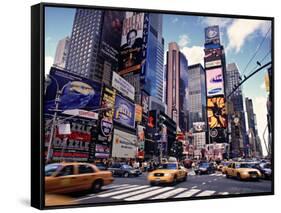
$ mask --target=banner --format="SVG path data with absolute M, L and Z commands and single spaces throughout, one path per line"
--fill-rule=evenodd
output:
M 127 133 L 116 129 L 114 129 L 113 143 L 112 146 L 112 157 L 127 158 L 135 158 L 137 153 L 137 136 L 132 134 Z
M 135 121 L 137 122 L 141 122 L 142 120 L 142 107 L 140 105 L 136 104 L 135 105 Z
M 205 68 L 209 68 L 221 66 L 222 64 L 221 60 L 214 60 L 216 61 L 211 61 L 205 62 Z
M 128 127 L 135 128 L 135 104 L 122 97 L 118 95 L 117 95 L 115 100 L 115 104 L 114 119 L 117 122 Z
M 206 79 L 207 85 L 206 83 L 207 91 L 207 97 L 210 97 L 220 95 L 224 95 L 223 83 L 223 79 L 222 68 L 214 68 L 216 69 L 212 69 L 206 70 Z
M 56 68 L 52 67 L 50 72 L 50 76 L 49 78 L 51 81 L 49 85 L 46 89 L 46 93 L 44 99 L 45 100 L 44 105 L 44 112 L 50 114 L 55 111 L 52 110 L 56 108 L 56 104 L 55 100 L 58 93 L 61 92 L 59 98 L 58 109 L 62 110 L 77 109 L 93 110 L 95 108 L 99 108 L 101 92 L 101 85 L 98 83 L 88 79 L 75 75 L 71 73 L 60 70 Z
M 141 69 L 141 65 L 143 58 L 143 54 L 142 50 L 143 46 L 143 37 L 144 17 L 144 13 L 138 13 L 135 15 L 133 15 L 124 19 L 123 24 L 120 53 L 119 64 L 119 74 L 121 75 Z
M 133 100 L 135 99 L 135 90 L 134 86 L 133 86 L 127 81 L 119 75 L 117 73 L 113 72 L 112 81 L 112 86 L 125 96 Z

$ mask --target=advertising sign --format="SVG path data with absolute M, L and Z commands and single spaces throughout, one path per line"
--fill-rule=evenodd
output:
M 204 57 L 205 61 L 206 62 L 218 60 L 220 60 L 222 56 L 222 49 L 220 48 L 211 48 L 209 49 L 204 49 L 205 55 Z
M 138 14 L 127 17 L 124 19 L 123 24 L 121 43 L 119 63 L 119 74 L 121 75 L 138 70 L 140 70 L 142 61 L 143 59 L 143 54 L 142 50 L 143 46 L 143 37 L 144 17 L 144 13 L 138 13 Z
M 206 84 L 207 90 L 207 97 L 210 97 L 220 95 L 224 95 L 223 82 L 222 68 L 216 68 L 214 69 L 206 70 L 206 78 L 207 86 Z
M 207 110 L 209 127 L 212 128 L 220 127 L 222 128 L 226 128 L 227 126 L 227 117 L 226 106 L 224 97 L 214 97 L 212 98 L 208 98 L 207 101 Z
M 220 41 L 219 26 L 215 25 L 217 26 L 212 26 L 205 28 L 205 43 L 209 43 L 218 44 L 220 43 Z
M 137 122 L 141 122 L 142 120 L 142 107 L 140 105 L 136 104 L 135 105 L 135 121 Z
M 114 120 L 119 123 L 128 127 L 135 128 L 135 104 L 116 94 L 115 103 Z
M 98 120 L 98 113 L 84 110 L 76 109 L 72 109 L 70 110 L 66 110 L 62 112 L 63 114 L 75 116 L 80 117 L 96 120 Z
M 125 96 L 131 98 L 129 99 L 134 100 L 135 98 L 135 90 L 134 86 L 133 86 L 127 81 L 119 75 L 117 73 L 113 72 L 112 81 L 112 86 L 120 92 Z
M 52 67 L 50 73 L 50 77 L 51 81 L 49 85 L 46 90 L 44 106 L 44 111 L 49 114 L 55 112 L 51 109 L 55 109 L 55 103 L 56 105 L 55 99 L 59 91 L 62 93 L 59 97 L 59 103 L 58 107 L 60 110 L 79 109 L 92 110 L 99 107 L 100 102 L 101 90 L 101 85 L 98 83 L 88 79 L 75 75 L 71 73 L 60 70 L 56 68 Z
M 108 146 L 101 144 L 96 144 L 95 149 L 95 157 L 98 158 L 108 158 L 110 154 L 110 150 Z
M 125 12 L 119 11 L 106 10 L 104 13 L 104 24 L 102 30 L 101 45 L 101 49 L 100 47 L 101 52 L 105 57 L 111 61 L 118 63 L 118 57 L 120 46 L 122 31 L 122 22 L 125 17 Z
M 222 64 L 221 60 L 214 60 L 216 61 L 211 61 L 205 62 L 205 68 L 210 68 L 215 67 L 223 65 Z
M 71 122 L 71 134 L 67 135 L 59 134 L 58 130 L 56 131 L 54 139 L 52 145 L 53 150 L 52 155 L 52 159 L 55 161 L 61 160 L 72 161 L 78 161 L 83 162 L 88 161 L 89 153 L 89 145 L 91 141 L 91 126 L 82 124 L 81 123 Z M 49 138 L 48 132 L 45 141 L 48 142 L 48 136 Z
M 193 122 L 193 128 L 194 132 L 201 132 L 205 131 L 205 125 L 206 127 L 205 122 Z
M 112 157 L 127 158 L 135 158 L 137 153 L 137 136 L 132 134 L 127 133 L 116 129 L 114 129 L 113 143 L 112 146 Z
M 149 96 L 144 92 L 142 92 L 141 96 L 141 100 L 142 104 L 143 114 L 146 116 L 148 116 L 149 110 Z

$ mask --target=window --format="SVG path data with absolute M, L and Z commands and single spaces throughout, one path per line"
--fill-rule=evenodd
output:
M 70 165 L 66 166 L 60 170 L 60 171 L 57 176 L 64 176 L 73 175 L 74 173 L 74 169 L 73 165 Z
M 92 167 L 88 165 L 79 165 L 78 169 L 78 173 L 80 174 L 93 173 L 94 173 L 94 171 Z

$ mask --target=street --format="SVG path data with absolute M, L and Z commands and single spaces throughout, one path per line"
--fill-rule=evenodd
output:
M 267 192 L 271 191 L 271 180 L 247 181 L 240 181 L 231 178 L 227 179 L 224 174 L 218 172 L 208 175 L 195 175 L 190 171 L 187 181 L 178 183 L 173 186 L 168 185 L 166 186 L 150 186 L 146 178 L 147 173 L 145 173 L 138 177 L 122 178 L 124 177 L 115 177 L 113 184 L 103 187 L 101 192 L 92 194 L 77 194 L 71 195 L 75 202 L 82 204 L 91 203 L 111 202 L 122 201 L 127 201 L 150 200 L 156 199 L 177 198 L 199 197 L 202 196 L 238 194 L 250 193 Z

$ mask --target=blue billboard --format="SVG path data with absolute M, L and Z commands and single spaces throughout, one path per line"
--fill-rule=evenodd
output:
M 45 86 L 44 109 L 44 113 L 52 113 L 55 108 L 56 108 L 55 103 L 56 96 L 59 95 L 58 100 L 58 109 L 60 110 L 77 109 L 94 110 L 95 108 L 99 108 L 100 103 L 101 91 L 101 85 L 97 82 L 92 81 L 88 79 L 78 76 L 68 72 L 63 71 L 59 69 L 52 67 L 49 75 L 46 80 Z
M 135 104 L 124 98 L 118 95 L 117 95 L 115 99 L 115 103 L 114 120 L 117 122 L 128 127 L 135 128 Z

